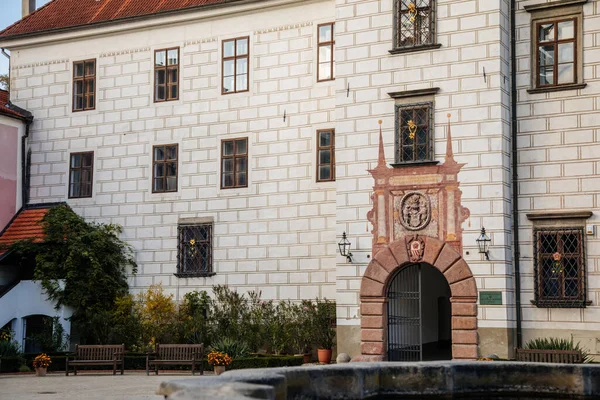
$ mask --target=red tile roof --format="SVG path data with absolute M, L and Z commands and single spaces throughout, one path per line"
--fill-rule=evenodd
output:
M 22 209 L 0 234 L 0 259 L 6 251 L 6 247 L 11 245 L 18 240 L 31 239 L 35 242 L 42 242 L 44 238 L 44 235 L 41 222 L 42 219 L 50 209 L 50 207 L 44 208 Z
M 9 92 L 5 90 L 0 89 L 0 115 L 5 115 L 11 117 L 23 119 L 30 117 L 29 113 L 11 104 L 9 98 Z
M 233 2 L 238 0 L 53 0 L 29 15 L 0 32 L 0 37 L 8 37 L 67 28 L 83 26 L 87 25 L 161 13 L 171 11 L 197 8 L 215 4 Z

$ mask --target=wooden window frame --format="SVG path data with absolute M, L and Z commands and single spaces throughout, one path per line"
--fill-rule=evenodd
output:
M 80 112 L 84 111 L 95 110 L 96 98 L 96 90 L 97 62 L 95 58 L 73 62 L 73 73 L 72 75 L 73 79 L 72 108 L 72 112 Z M 86 65 L 93 62 L 94 66 L 94 75 L 86 75 Z M 76 66 L 79 64 L 83 64 L 83 76 L 77 77 L 76 74 Z M 83 82 L 83 90 L 82 94 L 76 94 L 76 82 Z M 80 109 L 76 107 L 76 97 L 82 97 L 84 106 Z M 93 82 L 94 91 L 87 91 L 87 82 Z M 88 107 L 89 97 L 93 97 L 93 106 Z
M 250 52 L 251 54 L 250 37 L 248 36 L 245 36 L 222 40 L 222 53 L 221 76 L 222 80 L 221 83 L 222 95 L 226 95 L 231 94 L 247 92 L 249 91 L 250 83 Z M 237 90 L 237 59 L 247 58 L 247 88 L 244 90 Z M 234 71 L 233 77 L 234 91 L 225 91 L 225 71 L 224 66 L 226 61 L 230 61 L 233 60 Z M 237 55 L 237 41 L 246 39 L 248 44 L 248 49 L 247 54 L 240 56 Z M 234 41 L 234 55 L 229 57 L 225 57 L 225 43 L 229 42 Z
M 152 148 L 152 193 L 173 193 L 178 191 L 179 157 L 179 149 L 178 144 L 165 144 L 163 145 L 154 145 Z M 175 189 L 167 190 L 167 169 L 166 165 L 173 162 L 173 160 L 167 160 L 167 147 L 175 147 L 176 152 L 175 167 L 176 165 L 175 176 Z M 164 169 L 165 175 L 162 177 L 164 190 L 157 190 L 155 187 L 155 180 L 157 179 L 155 176 L 155 164 L 164 164 Z M 165 159 L 161 161 L 156 161 L 155 156 L 155 149 L 160 147 L 164 148 Z
M 317 82 L 324 82 L 331 81 L 335 80 L 334 72 L 335 48 L 335 22 L 330 22 L 317 25 Z M 320 62 L 321 64 L 320 55 L 320 47 L 331 46 L 331 57 L 329 61 L 331 65 L 330 70 L 331 78 L 321 79 L 320 76 Z M 320 42 L 320 28 L 327 25 L 331 25 L 331 40 L 326 42 Z
M 534 299 L 532 303 L 541 308 L 584 308 L 590 303 L 587 299 L 586 262 L 585 240 L 584 227 L 565 227 L 561 226 L 557 227 L 548 226 L 534 229 L 534 252 L 533 256 L 534 262 Z M 558 279 L 561 296 L 553 297 L 546 297 L 543 292 L 545 283 L 542 269 L 542 263 L 544 259 L 551 259 L 553 255 L 549 253 L 541 253 L 541 234 L 551 235 L 550 234 L 559 236 L 569 234 L 576 234 L 578 238 L 578 252 L 574 253 L 564 253 L 561 248 L 561 241 L 557 239 L 557 251 L 564 258 L 578 258 L 577 275 L 578 293 L 577 298 L 564 296 L 565 286 L 564 266 L 561 265 L 562 269 Z
M 220 188 L 224 190 L 229 189 L 247 188 L 249 180 L 249 142 L 247 136 L 246 138 L 224 139 L 221 141 L 220 178 Z M 233 159 L 233 172 L 234 186 L 224 186 L 223 183 L 223 175 L 224 177 L 223 164 L 225 159 Z M 246 185 L 238 185 L 238 171 L 236 171 L 236 163 L 237 159 L 241 159 L 246 158 Z M 234 148 L 233 155 L 224 156 L 224 144 L 227 142 L 233 142 Z M 246 143 L 246 153 L 238 155 L 237 152 L 237 142 L 245 139 Z
M 433 162 L 434 160 L 434 135 L 433 131 L 434 127 L 434 105 L 432 101 L 409 104 L 397 104 L 395 107 L 396 110 L 395 115 L 395 165 L 408 164 L 415 164 Z M 413 144 L 413 160 L 403 160 L 402 157 L 403 152 L 402 125 L 400 120 L 402 111 L 410 110 L 414 113 L 417 109 L 427 109 L 427 126 L 426 146 L 427 156 L 424 160 L 415 159 L 414 154 L 416 154 L 417 143 L 415 138 Z
M 78 152 L 70 153 L 69 158 L 69 164 L 68 187 L 68 198 L 70 199 L 89 198 L 93 197 L 93 189 L 94 157 L 94 151 L 86 151 L 84 152 Z M 73 170 L 78 170 L 82 171 L 87 168 L 89 171 L 89 183 L 85 183 L 85 184 L 90 186 L 89 195 L 72 196 L 72 185 L 76 184 L 76 183 L 80 185 L 80 194 L 81 192 L 81 188 L 84 183 L 82 180 L 83 174 L 80 173 L 80 178 L 79 182 L 72 182 L 71 178 Z M 91 155 L 91 163 L 89 167 L 84 168 L 82 163 L 80 167 L 72 167 L 72 158 L 77 155 Z
M 571 17 L 551 19 L 536 21 L 534 26 L 536 31 L 535 36 L 535 76 L 536 88 L 542 89 L 549 88 L 559 88 L 563 86 L 571 86 L 579 82 L 578 69 L 578 17 Z M 559 44 L 565 44 L 568 43 L 573 43 L 573 62 L 564 64 L 573 64 L 573 81 L 566 83 L 558 83 L 558 73 L 559 57 L 558 48 Z M 550 84 L 540 84 L 540 75 L 541 67 L 539 58 L 540 54 L 539 47 L 545 45 L 550 45 L 554 46 L 554 62 L 552 67 L 554 72 L 553 77 L 554 83 Z M 573 30 L 574 34 L 573 38 L 558 40 L 558 23 L 572 21 L 574 25 Z M 554 24 L 554 38 L 552 41 L 540 42 L 540 25 Z
M 179 100 L 179 95 L 181 84 L 181 56 L 180 47 L 172 47 L 168 48 L 158 49 L 154 51 L 154 56 L 153 60 L 154 68 L 154 77 L 153 94 L 154 102 L 156 103 Z M 157 99 L 157 88 L 159 85 L 157 82 L 156 74 L 158 70 L 165 70 L 165 99 Z M 168 52 L 172 50 L 177 50 L 177 64 L 173 65 L 168 65 Z M 157 67 L 156 62 L 156 54 L 165 51 L 165 66 Z M 177 83 L 169 82 L 169 72 L 175 68 L 177 71 Z M 172 86 L 177 86 L 177 96 L 173 98 L 170 97 Z
M 317 131 L 316 159 L 316 182 L 330 182 L 336 180 L 335 173 L 335 129 L 322 129 Z M 319 172 L 321 165 L 327 165 L 320 163 L 319 154 L 320 150 L 331 150 L 331 159 L 329 164 L 331 169 L 331 177 L 328 179 L 321 179 Z M 320 146 L 320 134 L 324 132 L 331 132 L 331 146 Z
M 199 223 L 195 224 L 180 224 L 178 228 L 177 271 L 174 276 L 181 277 L 201 277 L 214 276 L 213 268 L 213 261 L 214 227 L 213 223 Z M 198 251 L 196 245 L 205 249 L 207 253 L 206 269 L 196 268 L 188 269 L 186 266 L 194 267 L 194 264 L 201 264 L 203 263 L 192 260 L 187 261 L 185 252 L 187 247 L 188 252 Z M 187 230 L 207 230 L 207 239 L 203 239 L 194 237 L 194 245 L 192 246 L 189 240 L 185 241 Z

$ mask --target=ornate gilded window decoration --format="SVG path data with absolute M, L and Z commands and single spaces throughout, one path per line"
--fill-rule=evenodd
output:
M 178 230 L 179 243 L 178 248 L 178 255 L 177 276 L 183 277 L 212 275 L 212 223 L 192 225 L 179 225 Z
M 433 121 L 433 106 L 432 102 L 420 103 L 396 106 L 396 136 L 395 141 L 396 155 L 395 160 L 397 164 L 404 163 L 431 161 L 433 158 L 433 141 L 432 137 Z
M 434 44 L 434 0 L 396 0 L 395 7 L 396 7 L 395 18 L 395 40 L 394 47 L 399 48 L 416 47 L 430 45 Z

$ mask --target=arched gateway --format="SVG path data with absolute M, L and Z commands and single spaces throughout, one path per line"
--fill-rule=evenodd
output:
M 462 257 L 462 224 L 470 215 L 469 210 L 461 205 L 461 194 L 458 173 L 464 165 L 456 162 L 453 155 L 450 124 L 448 121 L 446 153 L 443 165 L 435 161 L 404 165 L 399 163 L 390 168 L 386 164 L 381 130 L 377 167 L 369 171 L 375 180 L 372 198 L 374 207 L 366 216 L 373 226 L 373 259 L 368 266 L 362 279 L 360 295 L 361 331 L 361 356 L 357 358 L 364 361 L 389 359 L 420 360 L 424 358 L 424 344 L 451 341 L 451 357 L 457 359 L 474 359 L 478 356 L 477 317 L 477 289 L 471 270 Z M 432 356 L 445 358 L 438 353 Z M 449 333 L 447 325 L 452 326 Z
M 473 359 L 477 357 L 477 291 L 475 281 L 467 264 L 451 245 L 434 238 L 418 236 L 396 241 L 379 251 L 369 265 L 362 279 L 360 296 L 361 300 L 361 351 L 363 360 L 380 360 L 398 357 L 388 357 L 389 337 L 389 292 L 395 289 L 398 293 L 402 293 L 402 286 L 391 287 L 394 278 L 405 278 L 404 293 L 408 295 L 412 292 L 422 293 L 427 290 L 428 281 L 421 279 L 420 288 L 413 282 L 424 277 L 420 275 L 404 276 L 397 274 L 403 270 L 408 271 L 421 264 L 434 267 L 443 275 L 450 289 L 452 359 Z M 405 329 L 405 337 L 409 339 L 411 343 L 394 343 L 406 347 L 417 344 L 420 354 L 405 357 L 405 359 L 421 360 L 423 339 L 416 339 L 409 329 Z M 412 317 L 419 320 L 404 320 L 405 324 L 416 324 L 422 328 L 423 314 L 415 316 L 413 305 L 406 305 L 408 312 L 413 312 Z M 419 254 L 412 249 L 416 240 L 420 245 Z M 432 293 L 438 297 L 443 297 L 443 293 Z

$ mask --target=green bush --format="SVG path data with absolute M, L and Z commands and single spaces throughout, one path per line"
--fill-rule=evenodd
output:
M 216 351 L 224 353 L 228 355 L 234 359 L 244 358 L 248 356 L 249 352 L 248 346 L 244 343 L 240 341 L 236 341 L 229 338 L 223 338 L 212 345 L 211 348 Z
M 0 357 L 0 373 L 17 372 L 19 371 L 20 367 L 24 364 L 25 360 L 21 357 L 17 356 L 9 356 L 5 357 Z
M 568 350 L 581 351 L 583 358 L 583 362 L 587 363 L 591 362 L 591 358 L 589 352 L 585 349 L 581 347 L 579 342 L 575 344 L 572 339 L 556 338 L 549 337 L 551 338 L 539 338 L 533 339 L 529 341 L 525 344 L 525 349 L 540 350 Z

